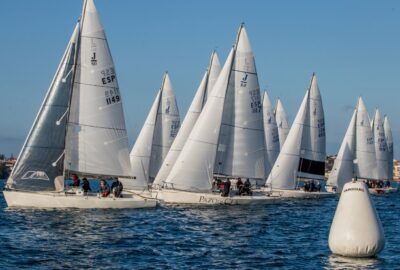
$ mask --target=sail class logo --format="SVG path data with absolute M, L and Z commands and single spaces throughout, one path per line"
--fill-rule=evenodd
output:
M 96 52 L 93 52 L 93 56 L 91 58 L 91 63 L 93 66 L 97 65 Z

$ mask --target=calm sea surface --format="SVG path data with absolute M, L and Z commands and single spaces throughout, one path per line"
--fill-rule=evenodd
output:
M 127 210 L 51 210 L 7 209 L 3 194 L 0 192 L 0 268 L 57 269 L 61 268 L 130 269 L 303 269 L 400 269 L 400 236 L 399 231 L 400 193 L 373 198 L 384 227 L 386 238 L 386 247 L 378 257 L 371 259 L 349 259 L 331 255 L 327 242 L 329 230 L 338 199 L 308 200 L 290 200 L 274 205 L 244 207 L 238 206 L 198 207 L 171 207 L 159 206 L 155 209 Z M 2 187 L 5 180 L 0 180 Z

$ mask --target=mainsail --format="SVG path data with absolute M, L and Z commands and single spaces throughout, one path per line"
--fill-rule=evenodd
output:
M 388 152 L 387 150 L 388 158 L 388 179 L 391 180 L 393 179 L 393 155 L 394 157 L 393 150 L 393 139 L 392 132 L 389 121 L 387 116 L 385 116 L 384 119 L 384 130 L 387 146 Z
M 385 180 L 389 179 L 388 172 L 388 151 L 385 133 L 384 130 L 384 124 L 383 120 L 380 115 L 379 109 L 376 109 L 372 128 L 373 132 L 375 148 L 376 155 L 377 169 L 376 171 L 378 180 Z
M 235 177 L 242 177 L 262 179 L 265 178 L 264 159 L 264 152 L 265 150 L 262 105 L 258 78 L 253 54 L 245 27 L 241 25 L 238 34 L 235 50 L 234 62 L 231 69 L 229 83 L 225 100 L 220 139 L 218 149 L 218 155 L 216 167 L 218 173 Z
M 361 96 L 358 101 L 357 109 L 356 128 L 356 153 L 355 166 L 354 170 L 357 177 L 367 179 L 376 179 L 376 155 L 372 130 L 370 125 L 370 121 L 367 110 Z
M 164 73 L 161 86 L 151 108 L 149 113 L 130 154 L 130 162 L 132 166 L 136 187 L 146 187 L 155 177 L 178 132 L 180 125 L 179 113 L 175 96 L 168 73 Z
M 74 66 L 76 55 L 75 55 L 79 34 L 79 25 L 77 25 L 70 40 L 66 50 L 52 82 L 37 116 L 29 133 L 9 179 L 6 184 L 14 189 L 36 191 L 48 191 L 55 190 L 55 177 L 63 174 L 66 122 L 71 92 Z
M 274 115 L 272 106 L 269 98 L 267 92 L 264 92 L 263 103 L 263 115 L 264 121 L 265 143 L 265 147 L 266 151 L 265 156 L 265 172 L 268 176 L 279 154 L 280 150 L 278 130 L 277 123 Z
M 324 113 L 322 101 L 315 74 L 313 74 L 311 80 L 309 91 L 309 96 L 307 109 L 307 113 L 303 130 L 301 149 L 301 157 L 299 162 L 298 177 L 324 180 L 325 170 L 326 143 Z
M 280 99 L 278 99 L 277 102 L 275 112 L 275 118 L 277 123 L 278 129 L 279 140 L 280 148 L 281 150 L 283 147 L 283 145 L 288 135 L 290 129 L 285 111 L 282 103 Z
M 216 52 L 214 51 L 211 56 L 209 67 L 204 75 L 199 87 L 184 119 L 177 135 L 167 155 L 164 160 L 160 169 L 153 183 L 154 186 L 161 185 L 165 181 L 173 166 L 176 160 L 181 152 L 184 145 L 205 104 L 207 96 L 210 95 L 212 89 L 221 70 L 220 64 Z
M 128 150 L 128 140 L 123 111 L 121 94 L 119 90 L 115 68 L 104 31 L 92 0 L 86 0 L 81 22 L 81 38 L 72 96 L 70 112 L 68 122 L 66 148 L 66 169 L 70 172 L 74 172 L 83 175 L 126 176 L 132 176 Z
M 277 189 L 295 189 L 298 178 L 317 179 L 323 179 L 324 175 L 325 155 L 325 133 L 324 116 L 321 97 L 316 80 L 315 74 L 313 74 L 309 88 L 303 100 L 303 102 L 298 112 L 284 144 L 266 183 L 267 185 Z

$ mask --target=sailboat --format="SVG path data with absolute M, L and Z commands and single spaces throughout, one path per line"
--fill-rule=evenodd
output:
M 341 192 L 345 183 L 352 181 L 353 178 L 368 180 L 377 180 L 377 166 L 375 146 L 373 132 L 371 128 L 370 121 L 366 107 L 361 97 L 359 97 L 357 105 L 354 111 L 345 135 L 327 182 L 327 190 L 334 192 Z
M 392 187 L 390 183 L 391 178 L 389 178 L 390 172 L 390 166 L 393 162 L 393 144 L 391 142 L 391 153 L 389 153 L 389 145 L 386 139 L 386 135 L 384 125 L 384 119 L 381 118 L 380 113 L 376 108 L 374 117 L 372 123 L 372 127 L 374 138 L 375 149 L 376 155 L 377 166 L 376 177 L 380 180 L 377 185 L 375 180 L 373 186 L 370 185 L 368 189 L 371 194 L 382 194 L 397 191 L 397 188 Z M 386 132 L 391 133 L 389 130 Z M 390 163 L 389 159 L 392 159 Z
M 278 127 L 273 110 L 270 100 L 266 91 L 265 93 L 264 91 L 263 104 L 264 131 L 265 133 L 265 147 L 266 151 L 265 156 L 265 169 L 266 175 L 269 175 L 276 160 L 278 156 L 280 151 L 280 147 Z
M 393 180 L 393 160 L 394 156 L 393 149 L 394 149 L 393 144 L 393 140 L 392 131 L 390 125 L 389 120 L 387 116 L 385 116 L 384 119 L 384 128 L 385 138 L 387 145 L 388 152 L 387 150 L 388 158 L 387 157 L 388 162 L 388 180 L 391 181 Z M 386 187 L 385 191 L 392 192 L 397 192 L 398 188 L 391 185 L 391 187 Z
M 79 189 L 69 189 L 64 187 L 64 179 L 73 174 L 84 176 L 88 178 L 114 178 L 121 177 L 133 179 L 128 157 L 128 142 L 123 111 L 121 94 L 118 85 L 115 69 L 104 31 L 93 0 L 86 0 L 84 4 L 81 18 L 73 33 L 63 57 L 37 116 L 27 137 L 17 161 L 3 191 L 8 207 L 69 208 L 128 208 L 153 207 L 157 204 L 154 199 L 137 196 L 124 192 L 122 199 L 111 196 L 101 197 L 94 193 L 84 193 Z
M 210 59 L 208 68 L 203 77 L 192 102 L 184 119 L 177 135 L 167 155 L 164 160 L 160 169 L 153 183 L 153 189 L 157 189 L 161 187 L 169 174 L 178 157 L 181 152 L 184 145 L 206 102 L 207 98 L 210 94 L 221 70 L 220 63 L 216 52 L 213 51 Z
M 280 149 L 282 149 L 285 141 L 288 135 L 290 129 L 285 110 L 282 103 L 280 99 L 278 99 L 276 104 L 275 113 L 275 118 L 277 123 L 278 129 L 279 141 Z
M 324 114 L 322 105 L 322 101 L 315 74 L 313 74 L 311 80 L 310 86 L 305 95 L 299 110 L 293 123 L 285 142 L 273 167 L 267 179 L 264 190 L 269 191 L 277 192 L 283 197 L 310 198 L 317 198 L 330 196 L 333 194 L 326 192 L 322 192 L 316 187 L 319 185 L 313 186 L 315 180 L 324 180 L 325 156 L 326 156 L 325 147 L 325 131 Z M 301 179 L 305 181 L 304 189 L 298 189 L 298 181 Z M 306 188 L 310 182 L 310 189 Z
M 130 160 L 136 184 L 132 189 L 146 189 L 154 180 L 174 140 L 178 133 L 180 126 L 180 120 L 178 107 L 169 74 L 165 73 L 163 77 L 162 83 L 148 115 L 134 145 L 130 154 Z
M 225 197 L 221 196 L 214 188 L 214 182 L 216 175 L 223 175 L 225 179 L 243 177 L 255 179 L 264 177 L 264 135 L 261 98 L 253 55 L 245 28 L 242 23 L 239 29 L 235 45 L 231 50 L 211 93 L 183 148 L 171 170 L 160 193 L 164 203 L 193 204 L 244 204 L 272 202 L 276 200 L 268 194 L 254 194 L 250 196 L 238 196 L 233 190 Z M 225 157 L 218 159 L 217 154 Z

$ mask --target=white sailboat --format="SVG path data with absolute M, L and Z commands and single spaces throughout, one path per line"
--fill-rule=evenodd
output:
M 279 142 L 280 148 L 281 150 L 290 130 L 289 124 L 285 110 L 282 103 L 280 99 L 278 99 L 276 105 L 275 110 L 274 112 L 276 121 L 278 128 Z
M 164 187 L 160 192 L 160 199 L 167 203 L 196 204 L 240 204 L 263 203 L 275 201 L 269 194 L 253 194 L 253 196 L 241 196 L 230 193 L 229 197 L 222 197 L 219 193 L 213 192 L 213 181 L 214 175 L 223 173 L 227 177 L 245 177 L 255 179 L 264 175 L 264 134 L 260 93 L 253 55 L 244 25 L 241 25 L 234 48 L 231 51 L 208 99 L 182 150 L 166 180 Z M 224 155 L 223 159 L 218 159 L 216 155 Z M 229 133 L 236 138 L 230 138 Z
M 315 74 L 313 74 L 311 80 L 310 86 L 306 93 L 299 110 L 293 123 L 285 142 L 266 182 L 265 190 L 279 193 L 283 197 L 310 198 L 317 198 L 331 196 L 329 192 L 322 192 L 313 188 L 310 191 L 305 189 L 298 189 L 298 180 L 311 181 L 310 187 L 313 187 L 314 180 L 324 180 L 325 156 L 326 156 L 325 147 L 325 129 L 324 116 L 321 97 L 317 83 Z
M 206 102 L 207 98 L 210 94 L 221 70 L 219 59 L 215 51 L 214 51 L 211 56 L 208 68 L 204 75 L 186 115 L 179 130 L 178 134 L 175 139 L 153 183 L 153 188 L 157 189 L 162 186 L 181 152 L 184 145 Z
M 30 131 L 3 193 L 9 207 L 64 208 L 68 207 L 81 208 L 124 208 L 155 207 L 156 200 L 125 193 L 122 198 L 100 197 L 93 193 L 84 194 L 78 190 L 65 190 L 64 185 L 64 178 L 72 174 L 90 177 L 118 177 L 133 178 L 128 157 L 128 142 L 122 105 L 122 100 L 117 81 L 117 77 L 105 34 L 97 13 L 93 0 L 86 0 L 84 5 L 81 19 L 74 32 L 37 116 Z
M 394 155 L 393 148 L 394 150 L 393 144 L 393 140 L 392 131 L 390 125 L 389 120 L 387 116 L 385 116 L 384 119 L 384 129 L 385 137 L 387 145 L 387 150 L 388 158 L 387 156 L 388 164 L 388 180 L 391 181 L 393 180 L 393 161 Z M 397 186 L 392 186 L 391 184 L 391 187 L 387 187 L 386 189 L 389 193 L 392 192 L 397 192 L 398 188 Z
M 130 160 L 136 184 L 132 189 L 136 190 L 141 189 L 145 189 L 155 178 L 174 140 L 178 133 L 180 126 L 179 112 L 175 96 L 168 73 L 164 73 L 162 84 L 155 99 L 148 115 L 134 145 L 130 154 Z
M 265 155 L 265 169 L 266 175 L 269 175 L 276 160 L 278 156 L 280 151 L 280 147 L 278 127 L 273 110 L 270 100 L 267 93 L 268 92 L 264 92 L 263 103 L 263 117 L 264 121 L 265 143 L 266 152 Z
M 389 175 L 394 173 L 389 171 L 394 169 L 389 167 L 393 165 L 393 140 L 390 144 L 391 146 L 391 150 L 389 153 L 389 144 L 385 139 L 392 136 L 386 136 L 384 124 L 384 119 L 381 118 L 380 113 L 378 109 L 376 109 L 374 118 L 372 123 L 372 127 L 374 138 L 376 155 L 377 167 L 377 179 L 381 181 L 378 182 L 374 181 L 372 185 L 368 189 L 371 194 L 383 194 L 397 191 L 397 189 L 390 184 L 388 185 L 392 179 Z M 387 132 L 391 134 L 390 126 L 387 127 Z
M 389 120 L 387 116 L 385 116 L 384 119 L 384 127 L 385 139 L 387 144 L 388 154 L 388 179 L 391 180 L 393 179 L 393 160 L 394 156 L 393 149 L 393 139 L 392 130 L 390 125 Z
M 357 178 L 369 180 L 377 180 L 377 167 L 375 146 L 373 132 L 371 128 L 370 121 L 366 107 L 361 97 L 359 97 L 358 102 L 345 135 L 330 175 L 327 182 L 327 190 L 331 191 L 341 192 L 345 183 L 352 181 L 353 178 Z

